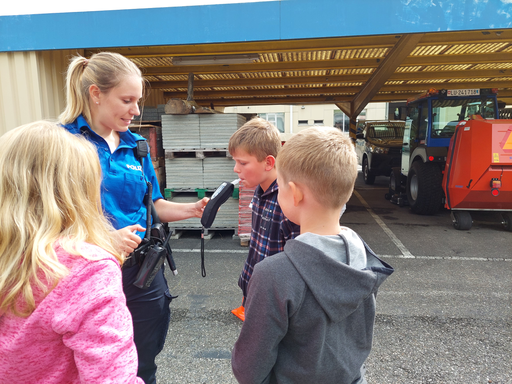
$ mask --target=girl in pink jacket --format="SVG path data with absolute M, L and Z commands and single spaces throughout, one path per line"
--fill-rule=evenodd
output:
M 12 130 L 2 136 L 2 150 L 0 154 L 0 383 L 144 383 L 136 377 L 137 359 L 130 316 L 122 290 L 120 265 L 124 259 L 116 251 L 110 235 L 112 228 L 102 213 L 100 198 L 101 169 L 96 151 L 86 140 L 75 136 L 50 122 L 36 122 Z

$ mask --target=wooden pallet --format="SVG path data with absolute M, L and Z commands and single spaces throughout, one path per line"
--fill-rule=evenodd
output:
M 220 149 L 211 148 L 207 149 L 195 149 L 186 148 L 182 149 L 165 149 L 165 159 L 171 159 L 187 157 L 194 157 L 199 159 L 203 159 L 207 157 L 224 157 L 233 158 L 229 152 L 226 148 Z

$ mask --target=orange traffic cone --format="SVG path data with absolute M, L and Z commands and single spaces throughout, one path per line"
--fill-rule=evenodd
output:
M 245 310 L 244 306 L 241 306 L 237 308 L 232 310 L 231 312 L 236 316 L 243 321 L 245 320 Z

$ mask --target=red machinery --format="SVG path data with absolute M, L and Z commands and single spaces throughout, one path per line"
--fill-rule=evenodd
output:
M 470 211 L 500 211 L 506 230 L 512 231 L 512 120 L 485 120 L 476 115 L 475 119 L 460 122 L 457 126 L 450 142 L 447 157 L 442 185 L 446 196 L 445 207 L 451 210 L 453 224 L 456 229 L 465 230 L 471 228 L 472 222 Z

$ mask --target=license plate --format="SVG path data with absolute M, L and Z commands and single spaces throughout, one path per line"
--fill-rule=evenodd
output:
M 456 89 L 454 90 L 448 90 L 447 92 L 447 96 L 476 96 L 480 95 L 480 89 Z

